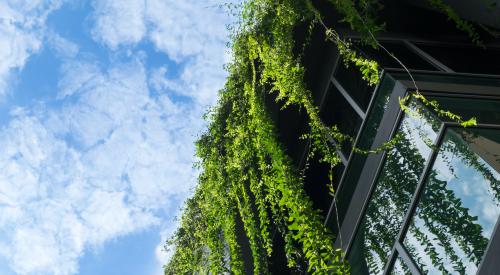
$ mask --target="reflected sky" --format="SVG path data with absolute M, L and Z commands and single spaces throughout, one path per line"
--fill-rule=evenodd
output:
M 382 274 L 396 238 L 402 225 L 404 216 L 408 208 L 426 162 L 431 152 L 431 145 L 437 136 L 437 129 L 441 122 L 428 111 L 423 115 L 416 113 L 417 107 L 413 101 L 409 106 L 411 114 L 405 116 L 398 131 L 401 137 L 395 146 L 388 154 L 377 182 L 376 187 L 357 235 L 350 256 L 350 261 L 353 268 L 351 274 Z
M 447 129 L 440 151 L 424 188 L 424 192 L 418 206 L 415 217 L 404 242 L 407 248 L 424 273 L 434 274 L 443 272 L 447 273 L 468 274 L 476 272 L 500 212 L 499 197 L 497 192 L 500 176 L 498 172 L 497 159 L 493 157 L 500 155 L 497 139 L 500 137 L 500 130 L 490 129 Z
M 472 128 L 446 129 L 436 160 L 433 164 L 409 230 L 404 240 L 404 245 L 425 274 L 448 273 L 468 274 L 475 272 L 482 258 L 500 212 L 500 160 L 500 130 Z M 403 225 L 403 219 L 409 207 L 425 165 L 431 153 L 441 121 L 418 105 L 421 111 L 406 114 L 398 131 L 401 137 L 394 148 L 388 153 L 350 253 L 349 259 L 353 267 L 352 274 L 381 274 L 388 260 L 397 236 Z M 393 274 L 406 274 L 409 270 L 398 257 L 393 270 Z M 413 102 L 409 105 L 411 111 L 417 110 L 417 104 Z
M 410 275 L 411 273 L 406 265 L 403 260 L 402 260 L 398 257 L 395 262 L 394 265 L 393 269 L 390 274 L 393 275 Z

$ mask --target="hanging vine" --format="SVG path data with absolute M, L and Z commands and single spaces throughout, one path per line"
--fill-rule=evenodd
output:
M 460 17 L 457 13 L 451 6 L 447 4 L 442 0 L 427 0 L 432 6 L 443 13 L 447 15 L 449 20 L 453 21 L 458 29 L 467 33 L 467 34 L 472 41 L 478 45 L 484 47 L 483 41 L 482 41 L 480 36 L 476 30 L 473 24 L 466 20 Z
M 356 66 L 362 73 L 362 78 L 372 85 L 378 84 L 380 72 L 376 62 L 365 57 L 354 50 L 351 42 L 342 38 L 335 30 L 324 23 L 320 14 L 309 0 L 248 0 L 239 7 L 239 21 L 231 30 L 233 61 L 225 66 L 229 73 L 225 87 L 220 91 L 218 104 L 205 116 L 210 125 L 196 143 L 201 173 L 198 185 L 192 198 L 188 199 L 185 205 L 179 228 L 166 244 L 174 252 L 165 268 L 165 274 L 220 274 L 225 273 L 244 274 L 250 272 L 257 274 L 269 274 L 268 258 L 273 252 L 273 232 L 278 231 L 284 238 L 288 267 L 300 269 L 305 265 L 309 274 L 349 274 L 349 264 L 343 260 L 343 252 L 334 247 L 334 235 L 323 224 L 323 217 L 313 206 L 303 187 L 302 178 L 278 140 L 275 126 L 264 104 L 264 98 L 267 93 L 274 93 L 283 106 L 296 105 L 306 112 L 310 131 L 305 137 L 311 139 L 311 153 L 320 155 L 322 161 L 333 167 L 340 163 L 337 145 L 351 139 L 335 126 L 329 127 L 321 120 L 318 107 L 313 103 L 312 95 L 304 82 L 304 69 L 300 54 L 294 54 L 294 28 L 301 23 L 309 24 L 311 30 L 318 23 L 324 30 L 326 39 L 335 44 L 345 64 Z M 328 0 L 343 16 L 343 20 L 362 35 L 364 42 L 376 48 L 380 46 L 375 37 L 383 28 L 371 15 L 380 6 L 376 0 Z M 253 270 L 248 270 L 244 263 L 242 248 L 246 243 L 239 238 L 237 232 L 242 230 L 246 236 L 251 253 Z M 467 125 L 473 124 L 443 110 L 441 115 L 456 119 Z M 379 148 L 384 150 L 393 146 L 398 140 L 392 140 Z M 426 105 L 439 109 L 435 102 L 427 101 Z M 356 153 L 371 153 L 359 149 L 355 148 Z

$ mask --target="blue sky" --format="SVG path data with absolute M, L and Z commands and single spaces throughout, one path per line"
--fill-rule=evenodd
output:
M 194 141 L 205 125 L 201 115 L 216 102 L 217 89 L 222 88 L 226 74 L 222 67 L 229 59 L 226 25 L 232 20 L 220 6 L 228 0 L 98 0 L 0 0 L 0 151 L 0 274 L 161 274 L 161 267 L 169 256 L 161 249 L 166 237 L 175 229 L 178 210 L 195 185 L 197 172 L 193 168 Z

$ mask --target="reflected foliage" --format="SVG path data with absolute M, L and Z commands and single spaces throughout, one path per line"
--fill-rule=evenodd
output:
M 305 68 L 302 60 L 307 43 L 296 43 L 296 28 L 300 25 L 307 26 L 308 36 L 317 28 L 324 32 L 325 39 L 335 44 L 345 64 L 359 69 L 363 78 L 373 85 L 379 82 L 378 64 L 358 53 L 351 44 L 323 22 L 323 18 L 311 1 L 295 0 L 286 1 L 264 0 L 248 0 L 235 7 L 238 21 L 232 28 L 231 45 L 232 61 L 226 65 L 228 77 L 224 88 L 220 91 L 218 104 L 207 114 L 208 126 L 196 144 L 200 173 L 193 197 L 187 201 L 177 229 L 167 243 L 167 248 L 173 250 L 172 257 L 165 267 L 165 274 L 269 274 L 270 258 L 273 252 L 273 234 L 278 233 L 283 236 L 288 267 L 313 274 L 349 274 L 350 267 L 343 259 L 343 252 L 334 247 L 335 236 L 323 223 L 324 219 L 304 190 L 302 176 L 293 165 L 285 149 L 279 141 L 275 125 L 264 103 L 267 94 L 273 93 L 284 108 L 294 104 L 306 114 L 309 133 L 304 136 L 312 141 L 310 151 L 332 167 L 340 163 L 337 144 L 352 140 L 335 125 L 329 126 L 322 121 L 317 107 L 304 79 Z M 371 208 L 372 230 L 365 233 L 373 252 L 381 258 L 388 253 L 383 241 L 378 243 L 373 234 L 380 231 L 385 235 L 377 237 L 387 240 L 397 231 L 388 228 L 396 227 L 400 220 L 391 218 L 390 213 L 402 215 L 412 192 L 410 186 L 402 191 L 384 191 L 381 196 L 392 197 L 391 192 L 397 193 L 393 200 L 395 207 L 388 201 L 378 209 Z M 376 47 L 375 34 L 383 28 L 371 15 L 378 9 L 377 1 L 329 0 L 330 5 L 341 15 L 336 19 L 348 22 L 352 29 L 361 33 L 363 41 Z M 416 175 L 423 165 L 416 158 L 401 171 L 396 171 L 404 158 L 416 153 L 409 140 L 400 140 L 387 170 L 389 174 L 383 185 L 389 187 L 406 180 L 405 168 Z M 374 153 L 392 147 L 397 140 L 391 140 L 376 150 L 368 151 L 354 147 L 355 152 Z M 378 265 L 375 256 L 368 260 L 371 266 Z M 247 255 L 243 255 L 243 250 L 249 251 Z
M 399 131 L 402 136 L 393 150 L 388 153 L 376 186 L 360 228 L 357 234 L 355 244 L 351 253 L 350 260 L 352 265 L 366 265 L 366 270 L 352 268 L 360 274 L 381 274 L 389 258 L 421 176 L 432 149 L 439 150 L 439 154 L 425 182 L 424 188 L 410 227 L 404 239 L 405 246 L 424 274 L 447 273 L 469 274 L 476 271 L 484 253 L 500 210 L 498 163 L 500 132 L 496 130 L 472 129 L 460 129 L 448 130 L 439 149 L 430 142 L 435 139 L 440 122 L 429 112 L 420 112 L 420 122 L 408 115 L 402 122 Z M 396 274 L 404 274 L 405 269 L 400 265 Z
M 407 210 L 428 156 L 431 150 L 428 144 L 436 135 L 435 128 L 435 118 L 431 117 L 420 120 L 407 115 L 402 122 L 399 130 L 400 138 L 393 149 L 388 153 L 375 189 L 358 233 L 356 242 L 360 243 L 359 249 L 363 249 L 363 257 L 357 260 L 365 261 L 370 274 L 381 274 L 390 255 L 394 242 L 402 224 L 404 216 Z M 418 106 L 410 106 L 414 110 Z M 351 262 L 356 260 L 351 258 Z
M 471 129 L 448 129 L 436 161 L 428 178 L 411 226 L 404 242 L 414 256 L 422 271 L 427 274 L 432 274 L 436 272 L 467 274 L 474 273 L 479 265 L 484 253 L 500 210 L 498 206 L 500 199 L 497 192 L 499 175 L 497 171 L 483 159 L 484 155 L 480 148 L 486 149 L 493 154 L 499 147 L 491 147 L 492 143 L 498 145 L 499 130 Z M 498 137 L 496 142 L 488 139 L 491 143 L 486 143 L 482 134 Z
M 394 265 L 394 266 L 390 274 L 393 275 L 410 275 L 412 274 L 409 269 L 408 267 L 401 258 L 398 257 L 395 262 Z

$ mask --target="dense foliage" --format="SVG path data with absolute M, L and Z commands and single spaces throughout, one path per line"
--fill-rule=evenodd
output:
M 326 38 L 336 45 L 346 65 L 356 66 L 362 73 L 364 80 L 371 84 L 376 84 L 380 78 L 377 63 L 364 57 L 356 52 L 349 41 L 343 40 L 335 30 L 326 26 L 321 17 L 309 0 L 248 0 L 240 8 L 240 20 L 233 29 L 232 42 L 233 61 L 227 67 L 229 74 L 225 87 L 220 91 L 218 104 L 206 115 L 210 125 L 197 141 L 197 152 L 201 174 L 193 197 L 187 200 L 180 222 L 180 227 L 166 245 L 175 250 L 170 261 L 165 267 L 165 274 L 210 273 L 215 274 L 228 273 L 241 274 L 246 273 L 242 249 L 243 242 L 247 242 L 251 250 L 253 273 L 258 274 L 268 274 L 268 259 L 273 251 L 273 235 L 276 231 L 284 237 L 287 260 L 290 267 L 299 269 L 306 267 L 309 274 L 345 274 L 349 272 L 349 265 L 342 260 L 343 252 L 333 247 L 334 236 L 323 224 L 324 218 L 312 206 L 312 202 L 305 192 L 300 174 L 292 164 L 283 147 L 278 140 L 275 127 L 264 104 L 265 93 L 275 93 L 284 106 L 293 105 L 299 106 L 307 115 L 310 128 L 311 152 L 319 154 L 322 160 L 333 167 L 340 162 L 335 145 L 328 141 L 332 139 L 341 145 L 348 138 L 335 127 L 328 127 L 321 121 L 318 108 L 313 104 L 312 96 L 304 82 L 304 70 L 300 53 L 294 53 L 294 49 L 304 46 L 294 44 L 294 28 L 299 24 L 323 27 Z M 364 42 L 375 47 L 379 45 L 375 38 L 376 33 L 383 28 L 371 16 L 370 7 L 377 7 L 375 0 L 330 0 L 331 4 L 344 16 L 343 20 L 364 36 Z M 242 227 L 248 240 L 241 240 L 237 231 Z

